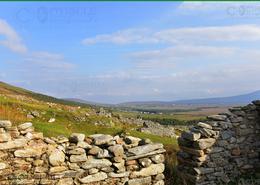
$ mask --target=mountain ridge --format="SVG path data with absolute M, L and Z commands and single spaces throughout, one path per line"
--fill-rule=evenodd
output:
M 247 104 L 254 100 L 259 99 L 260 99 L 260 90 L 249 93 L 240 95 L 239 95 L 223 97 L 204 98 L 192 99 L 188 99 L 172 101 L 142 101 L 128 102 L 124 102 L 116 105 L 121 106 L 129 106 L 148 105 L 150 106 L 155 105 L 181 105 L 238 105 L 242 104 L 241 105 Z

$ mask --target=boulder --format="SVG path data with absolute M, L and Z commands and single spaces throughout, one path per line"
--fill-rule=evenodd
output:
M 10 128 L 12 125 L 11 121 L 7 120 L 0 120 L 0 128 Z
M 115 178 L 119 178 L 128 177 L 130 173 L 131 172 L 127 172 L 117 173 L 111 172 L 107 175 L 110 177 Z
M 116 157 L 123 157 L 124 155 L 124 149 L 122 145 L 113 145 L 115 146 L 111 146 L 107 149 L 112 153 L 114 153 L 112 154 Z
M 151 159 L 153 162 L 157 164 L 162 163 L 164 162 L 165 158 L 163 154 L 158 154 L 153 156 L 152 155 Z
M 139 159 L 139 163 L 144 167 L 149 167 L 152 163 L 152 161 L 148 158 L 141 158 L 143 159 Z
M 227 117 L 226 115 L 211 115 L 207 117 L 208 119 L 216 121 L 224 121 L 228 118 Z
M 113 140 L 113 137 L 109 135 L 99 134 L 95 134 L 88 137 L 93 138 L 95 146 L 96 145 L 100 145 L 107 144 Z
M 201 149 L 199 150 L 204 150 L 204 149 L 212 147 L 215 143 L 216 141 L 216 139 L 212 138 L 206 138 L 204 139 L 200 139 L 195 142 L 194 142 L 193 146 L 196 148 Z
M 82 148 L 76 148 L 66 151 L 67 154 L 72 155 L 78 155 L 85 154 L 85 150 Z
M 5 163 L 1 162 L 0 163 L 0 170 L 2 170 L 6 168 L 7 166 Z
M 57 120 L 54 118 L 50 118 L 48 122 L 51 123 L 55 122 Z
M 211 129 L 212 129 L 212 126 L 208 124 L 201 122 L 200 122 L 196 125 L 202 128 Z
M 74 182 L 72 178 L 63 178 L 65 179 L 60 179 L 56 185 L 74 185 Z
M 128 151 L 130 154 L 137 155 L 145 154 L 156 150 L 159 149 L 163 149 L 163 145 L 158 143 L 159 144 L 152 144 L 144 145 L 128 149 Z
M 93 147 L 91 145 L 86 142 L 82 141 L 81 141 L 77 143 L 77 146 L 81 148 L 87 149 L 91 149 Z
M 139 171 L 133 171 L 130 176 L 132 178 L 140 177 L 144 177 L 156 175 L 164 172 L 165 167 L 164 164 L 151 164 L 149 167 L 145 168 L 143 168 Z
M 0 133 L 0 142 L 6 142 L 11 140 L 11 135 L 8 133 Z
M 141 139 L 136 137 L 130 136 L 126 136 L 124 139 L 125 143 L 129 145 L 132 145 L 133 147 L 138 146 L 138 145 L 141 140 Z
M 83 142 L 85 138 L 85 134 L 77 133 L 72 133 L 69 139 L 70 142 L 74 143 Z
M 31 127 L 32 127 L 32 123 L 31 122 L 28 122 L 24 123 L 18 126 L 18 129 L 21 130 L 25 130 Z
M 49 161 L 52 166 L 58 166 L 63 164 L 65 160 L 65 154 L 63 153 L 64 152 L 58 149 L 54 149 L 56 150 L 52 151 L 49 157 Z
M 88 172 L 90 175 L 95 174 L 99 172 L 99 169 L 95 168 L 92 168 L 88 170 Z
M 89 158 L 86 160 L 87 161 L 83 163 L 82 166 L 83 169 L 100 168 L 108 167 L 112 165 L 112 164 L 109 160 L 105 159 L 97 159 Z
M 5 143 L 0 143 L 0 150 L 5 150 L 19 148 L 23 147 L 27 144 L 27 140 L 25 139 L 14 139 L 16 140 L 9 141 Z
M 92 155 L 96 155 L 101 151 L 103 150 L 97 146 L 93 146 L 88 152 L 88 154 Z
M 16 150 L 14 153 L 15 157 L 25 158 L 36 157 L 40 157 L 42 153 L 42 150 L 41 149 L 27 148 L 26 149 Z
M 110 158 L 111 156 L 108 151 L 109 150 L 104 149 L 100 151 L 99 151 L 97 155 L 97 158 Z
M 70 158 L 70 162 L 74 162 L 75 163 L 79 162 L 83 162 L 87 160 L 87 157 L 85 153 L 84 154 L 78 155 L 71 155 Z
M 167 151 L 164 149 L 159 149 L 148 153 L 137 155 L 130 154 L 130 156 L 128 153 L 126 160 L 132 160 L 146 157 L 153 156 L 153 155 L 165 153 Z
M 91 175 L 89 175 L 85 177 L 81 178 L 79 178 L 79 181 L 84 184 L 89 183 L 100 181 L 104 180 L 108 178 L 107 174 L 103 172 L 101 172 Z
M 201 134 L 197 132 L 184 131 L 183 133 L 182 131 L 181 137 L 190 141 L 197 141 L 199 138 L 200 140 Z
M 67 170 L 67 167 L 63 166 L 54 166 L 56 167 L 51 167 L 49 171 L 49 174 L 53 174 L 62 172 Z
M 128 181 L 128 185 L 150 185 L 152 181 L 151 177 L 146 177 L 144 178 L 131 179 Z
M 120 161 L 122 162 L 113 163 L 113 165 L 117 170 L 118 173 L 124 172 L 126 170 L 125 167 L 125 161 Z

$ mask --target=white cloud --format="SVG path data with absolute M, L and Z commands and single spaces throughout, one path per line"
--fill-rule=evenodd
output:
M 88 45 L 100 43 L 126 44 L 140 44 L 163 43 L 170 43 L 170 44 L 187 42 L 191 43 L 206 42 L 217 42 L 224 41 L 222 42 L 243 41 L 260 41 L 260 25 L 232 25 L 230 26 L 221 26 L 199 27 L 192 27 L 176 28 L 168 29 L 157 31 L 153 31 L 146 29 L 131 29 L 118 31 L 114 33 L 108 34 L 98 35 L 92 38 L 87 38 L 83 40 L 83 44 Z
M 205 46 L 191 45 L 176 45 L 178 46 L 166 48 L 158 50 L 154 50 L 138 52 L 134 53 L 131 55 L 133 58 L 137 58 L 139 60 L 147 60 L 152 59 L 159 60 L 157 59 L 166 60 L 172 59 L 174 60 L 191 58 L 198 57 L 217 57 L 221 55 L 219 54 L 226 56 L 233 54 L 235 52 L 236 48 L 228 47 Z
M 74 67 L 74 65 L 68 62 L 66 62 L 63 56 L 64 55 L 59 54 L 42 51 L 40 52 L 33 52 L 28 55 L 25 59 L 26 62 L 28 62 L 33 65 L 37 65 L 38 67 L 50 69 L 50 68 L 55 69 L 70 69 Z
M 165 48 L 157 50 L 151 50 L 133 53 L 129 55 L 130 60 L 135 66 L 135 70 L 142 74 L 147 74 L 145 75 L 151 74 L 153 75 L 165 73 L 172 70 L 176 69 L 176 66 L 188 65 L 188 64 L 196 62 L 198 65 L 202 63 L 206 64 L 210 64 L 215 62 L 219 60 L 220 61 L 225 61 L 228 63 L 236 59 L 236 56 L 241 56 L 242 52 L 239 48 L 229 47 L 204 46 L 189 45 L 176 45 L 178 46 Z M 256 53 L 251 52 L 249 55 L 247 52 L 246 56 L 247 60 L 250 56 L 256 56 Z
M 27 48 L 25 44 L 23 44 L 22 39 L 18 34 L 5 20 L 1 19 L 0 20 L 0 36 L 3 35 L 4 39 L 0 41 L 0 45 L 2 45 L 17 53 L 22 54 L 23 60 L 27 62 L 25 65 L 31 67 L 37 67 L 43 69 L 70 69 L 74 67 L 74 65 L 70 63 L 65 60 L 63 55 L 55 53 L 52 53 L 44 51 L 38 51 L 34 52 L 28 49 Z
M 87 38 L 82 41 L 83 44 L 88 45 L 99 43 L 103 43 L 108 42 L 106 43 L 121 44 L 141 43 L 152 43 L 157 42 L 156 38 L 152 38 L 150 34 L 151 34 L 151 31 L 148 29 L 128 29 L 124 30 L 121 30 L 111 34 L 104 34 L 98 35 L 92 38 Z
M 170 42 L 174 43 L 179 42 L 194 42 L 192 43 L 205 41 L 209 42 L 216 41 L 226 41 L 224 42 L 231 41 L 259 41 L 260 39 L 260 26 L 258 25 L 233 25 L 231 26 L 225 26 L 203 27 L 197 27 L 183 28 L 173 29 L 163 30 L 154 34 L 157 39 L 163 42 Z
M 1 19 L 0 20 L 0 35 L 3 35 L 5 38 L 2 40 L 0 40 L 0 45 L 2 45 L 8 48 L 14 52 L 21 53 L 26 53 L 27 51 L 27 47 L 23 44 L 22 40 L 18 34 L 16 32 L 5 20 Z

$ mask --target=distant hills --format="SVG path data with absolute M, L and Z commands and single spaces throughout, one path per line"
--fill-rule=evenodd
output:
M 185 100 L 169 101 L 155 101 L 135 102 L 127 102 L 119 104 L 118 105 L 118 106 L 129 107 L 144 106 L 148 107 L 159 106 L 176 106 L 181 105 L 200 106 L 219 106 L 224 105 L 222 106 L 233 105 L 244 105 L 249 103 L 254 100 L 259 99 L 260 99 L 260 90 L 250 93 L 241 95 L 225 97 L 221 97 L 200 99 L 189 99 Z
M 100 106 L 104 106 L 104 107 L 108 106 L 112 106 L 112 104 L 98 103 L 100 102 L 89 101 L 81 99 L 75 98 L 64 98 L 63 100 L 67 101 L 80 103 L 89 105 Z
M 222 106 L 239 105 L 243 105 L 247 104 L 256 99 L 260 99 L 260 90 L 251 93 L 233 96 L 225 97 L 208 98 L 194 99 L 181 100 L 173 101 L 145 101 L 127 102 L 116 104 L 106 104 L 89 101 L 74 98 L 60 99 L 38 93 L 33 92 L 22 88 L 16 87 L 0 81 L 0 94 L 4 94 L 23 95 L 34 98 L 35 99 L 57 103 L 74 105 L 79 106 L 90 106 L 117 107 L 136 107 L 143 106 L 148 107 L 164 107 L 187 106 Z

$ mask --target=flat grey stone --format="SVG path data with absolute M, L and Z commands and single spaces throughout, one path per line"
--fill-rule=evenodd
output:
M 163 144 L 149 144 L 145 145 L 139 146 L 132 148 L 128 149 L 128 152 L 134 155 L 140 155 L 148 153 L 154 151 L 158 149 L 163 149 Z

